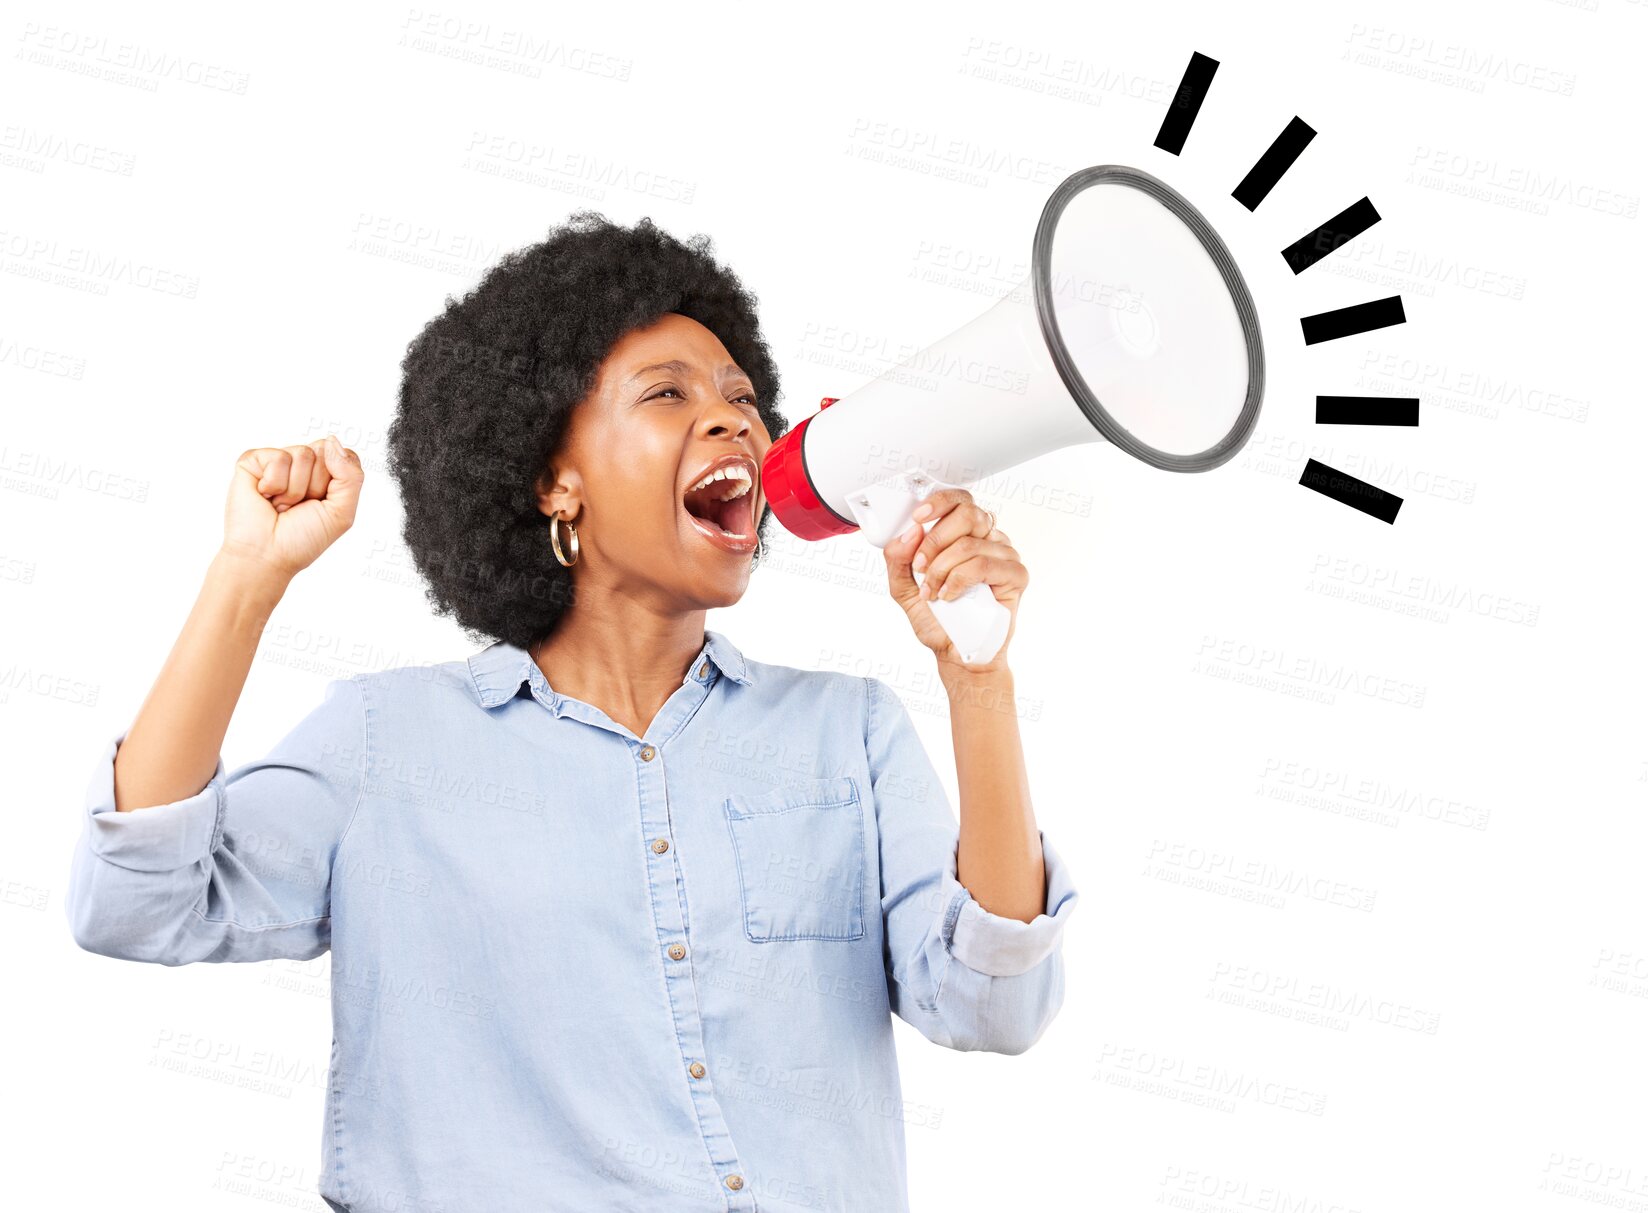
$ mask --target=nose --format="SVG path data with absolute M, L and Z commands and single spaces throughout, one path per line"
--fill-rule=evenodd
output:
M 737 406 L 719 398 L 705 410 L 700 420 L 702 436 L 718 438 L 729 436 L 741 439 L 751 432 L 751 420 L 746 412 Z

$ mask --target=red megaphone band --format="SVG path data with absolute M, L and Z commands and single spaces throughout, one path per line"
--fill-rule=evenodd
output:
M 772 444 L 763 460 L 762 487 L 767 502 L 787 530 L 803 539 L 818 540 L 851 533 L 859 529 L 856 524 L 842 519 L 819 496 L 807 471 L 803 445 L 805 431 L 815 413 L 788 431 Z M 821 402 L 820 411 L 836 402 L 837 398 L 826 397 Z

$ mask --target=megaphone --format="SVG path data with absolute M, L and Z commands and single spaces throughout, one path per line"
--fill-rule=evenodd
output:
M 1228 249 L 1201 213 L 1172 187 L 1134 167 L 1101 164 L 1075 172 L 1056 188 L 1044 206 L 1034 237 L 1028 276 L 976 319 L 803 420 L 771 445 L 761 468 L 765 497 L 784 528 L 802 539 L 820 540 L 857 531 L 881 548 L 906 529 L 916 505 L 939 487 L 962 487 L 1056 449 L 1103 440 L 1165 471 L 1198 472 L 1218 467 L 1243 447 L 1256 423 L 1264 388 L 1263 344 L 1253 300 Z M 928 603 L 966 665 L 990 662 L 1006 639 L 1011 613 L 980 583 L 953 600 Z

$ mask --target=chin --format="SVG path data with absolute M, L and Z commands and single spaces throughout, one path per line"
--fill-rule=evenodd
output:
M 737 580 L 736 584 L 701 583 L 693 587 L 684 597 L 687 604 L 686 610 L 704 610 L 734 606 L 743 598 L 747 585 L 747 578 Z

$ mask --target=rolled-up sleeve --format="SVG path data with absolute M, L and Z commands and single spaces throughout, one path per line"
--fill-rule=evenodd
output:
M 958 1050 L 1021 1054 L 1040 1038 L 1062 1004 L 1065 981 L 1061 938 L 1079 897 L 1069 870 L 1044 833 L 1040 833 L 1046 879 L 1045 910 L 1028 923 L 992 914 L 979 905 L 958 878 L 959 824 L 904 705 L 883 681 L 867 676 L 866 746 L 878 829 L 885 956 L 892 1010 L 933 1042 Z
M 73 853 L 64 907 L 74 941 L 87 951 L 123 959 L 170 965 L 314 958 L 330 947 L 330 895 L 333 864 L 363 794 L 369 761 L 369 709 L 363 680 L 354 677 L 330 681 L 322 699 L 267 755 L 226 773 L 221 755 L 208 785 L 198 793 L 174 802 L 119 812 L 114 801 L 114 760 L 130 726 L 108 741 L 86 790 L 82 830 Z

